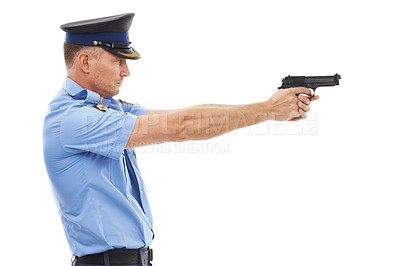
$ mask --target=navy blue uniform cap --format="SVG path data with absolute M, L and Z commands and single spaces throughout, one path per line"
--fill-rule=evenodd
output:
M 61 29 L 66 32 L 65 42 L 70 43 L 91 46 L 98 46 L 103 48 L 115 55 L 122 58 L 131 59 L 139 59 L 140 55 L 136 50 L 131 47 L 131 43 L 129 40 L 129 36 L 128 32 L 132 23 L 134 12 L 125 14 L 99 18 L 68 23 L 60 26 Z

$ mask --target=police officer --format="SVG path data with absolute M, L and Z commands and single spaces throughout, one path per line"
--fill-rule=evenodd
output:
M 49 104 L 49 109 L 44 122 L 44 157 L 53 192 L 71 251 L 74 257 L 73 265 L 151 265 L 153 254 L 149 247 L 154 237 L 152 216 L 147 197 L 146 188 L 137 165 L 135 152 L 133 148 L 158 143 L 209 139 L 239 128 L 256 124 L 267 120 L 294 121 L 306 118 L 306 114 L 310 109 L 310 102 L 319 98 L 316 96 L 310 99 L 302 94 L 310 94 L 309 90 L 301 87 L 277 91 L 269 100 L 253 104 L 237 105 L 229 105 L 205 104 L 177 110 L 149 110 L 141 106 L 112 98 L 118 93 L 124 79 L 130 75 L 126 59 L 139 59 L 140 55 L 131 45 L 128 35 L 134 13 L 120 15 L 75 22 L 62 25 L 61 29 L 66 32 L 64 51 L 67 74 L 63 87 Z

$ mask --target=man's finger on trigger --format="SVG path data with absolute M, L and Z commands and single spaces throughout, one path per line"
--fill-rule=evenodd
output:
M 310 90 L 308 88 L 304 87 L 295 87 L 294 89 L 293 87 L 293 92 L 296 94 L 306 94 L 311 96 L 312 94 Z
M 317 96 L 314 96 L 309 100 L 313 101 L 318 100 L 320 98 L 319 95 L 315 95 Z

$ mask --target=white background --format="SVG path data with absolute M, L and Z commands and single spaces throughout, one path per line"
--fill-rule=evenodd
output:
M 1 8 L 1 89 L 2 93 L 1 136 L 2 147 L 0 196 L 1 212 L 1 265 L 69 265 L 70 254 L 51 191 L 42 155 L 42 127 L 47 105 L 61 87 L 65 74 L 62 52 L 64 33 L 58 28 L 62 23 L 130 12 L 136 13 L 130 32 L 132 44 L 142 55 L 141 60 L 129 62 L 131 77 L 124 82 L 119 98 L 153 109 L 171 109 L 206 103 L 241 104 L 268 100 L 286 75 L 341 75 L 340 86 L 319 88 L 320 101 L 314 102 L 308 119 L 297 123 L 266 123 L 234 132 L 208 141 L 174 145 L 160 145 L 137 150 L 138 162 L 147 186 L 154 219 L 155 240 L 152 245 L 155 251 L 154 265 L 345 265 L 400 265 L 400 259 L 400 203 L 398 119 L 400 90 L 399 63 L 399 14 L 394 1 L 234 1 L 208 0 L 198 1 L 147 1 L 14 1 Z

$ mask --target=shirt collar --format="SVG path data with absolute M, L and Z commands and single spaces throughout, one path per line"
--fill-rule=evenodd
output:
M 84 103 L 86 103 L 99 104 L 100 96 L 98 93 L 82 88 L 80 85 L 71 79 L 67 77 L 65 81 L 63 86 L 64 88 L 74 99 L 79 100 L 85 100 Z
M 113 99 L 112 97 L 104 97 L 102 102 L 101 105 L 106 107 L 110 107 L 109 106 Z

